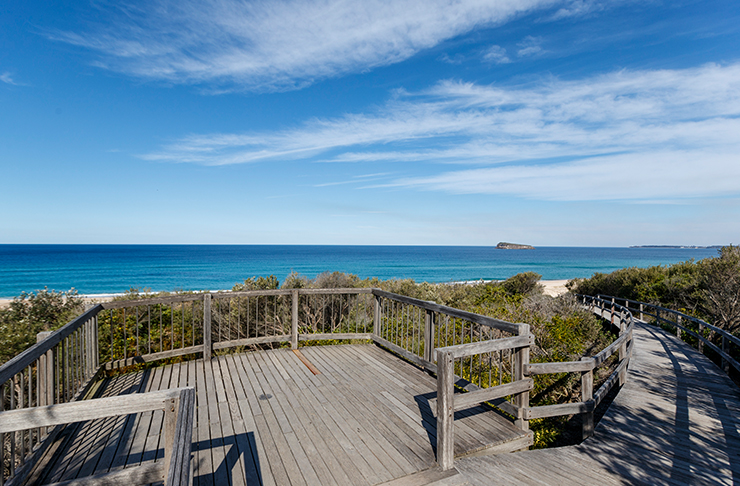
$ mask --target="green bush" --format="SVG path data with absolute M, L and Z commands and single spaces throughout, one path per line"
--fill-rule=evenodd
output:
M 655 304 L 674 309 L 710 321 L 719 327 L 734 333 L 740 331 L 740 247 L 730 245 L 720 249 L 716 257 L 707 258 L 697 262 L 691 260 L 667 266 L 655 266 L 647 268 L 638 268 L 634 267 L 618 270 L 608 274 L 598 273 L 587 279 L 576 279 L 569 282 L 568 287 L 572 292 L 588 295 L 602 294 Z
M 8 307 L 0 310 L 0 364 L 4 363 L 22 351 L 36 343 L 36 336 L 38 332 L 56 330 L 81 313 L 84 309 L 84 305 L 76 290 L 72 289 L 66 292 L 58 292 L 45 288 L 36 292 L 24 292 L 10 303 Z

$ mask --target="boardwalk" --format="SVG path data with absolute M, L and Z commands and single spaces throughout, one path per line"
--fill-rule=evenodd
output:
M 654 485 L 719 484 L 740 485 L 740 392 L 728 377 L 705 357 L 672 335 L 652 326 L 636 322 L 634 351 L 626 383 L 597 427 L 595 435 L 578 446 L 457 460 L 455 466 L 460 473 L 451 484 L 490 485 L 494 484 L 573 485 L 649 484 Z
M 104 382 L 100 396 L 149 391 L 178 386 L 195 386 L 198 394 L 194 435 L 194 485 L 297 484 L 378 484 L 435 466 L 436 422 L 429 400 L 436 396 L 436 379 L 374 345 L 345 345 L 301 348 L 305 357 L 321 374 L 315 375 L 288 349 L 216 357 L 209 363 L 199 360 L 161 367 L 142 373 L 122 375 Z M 69 426 L 66 442 L 46 469 L 45 482 L 63 481 L 161 459 L 164 451 L 158 441 L 163 412 L 153 412 Z M 526 447 L 529 437 L 490 409 L 479 407 L 456 414 L 456 456 L 495 446 L 506 451 Z

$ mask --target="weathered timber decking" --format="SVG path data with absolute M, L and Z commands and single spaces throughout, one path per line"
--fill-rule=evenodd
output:
M 464 458 L 454 463 L 459 473 L 453 484 L 487 485 L 496 484 L 566 485 L 588 485 L 637 484 L 660 485 L 715 484 L 740 485 L 740 394 L 737 387 L 726 375 L 704 356 L 674 336 L 655 327 L 635 321 L 635 344 L 626 382 L 597 427 L 594 436 L 577 446 L 530 451 L 478 458 Z
M 302 354 L 321 372 L 316 376 L 289 348 L 215 357 L 210 361 L 191 361 L 118 376 L 103 382 L 96 396 L 108 396 L 186 386 L 196 387 L 196 418 L 193 434 L 194 485 L 291 484 L 375 484 L 399 478 L 435 466 L 436 429 L 435 406 L 428 401 L 436 397 L 436 379 L 375 345 L 341 345 L 301 348 Z M 44 469 L 43 482 L 63 481 L 163 459 L 159 436 L 163 421 L 162 411 L 69 425 L 52 460 Z M 504 452 L 526 447 L 531 438 L 507 420 L 488 408 L 480 406 L 455 414 L 455 455 L 460 456 L 489 448 Z

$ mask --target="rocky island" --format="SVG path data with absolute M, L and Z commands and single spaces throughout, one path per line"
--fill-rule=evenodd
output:
M 499 242 L 496 247 L 498 249 L 535 249 L 533 246 L 529 245 L 519 244 L 504 242 Z

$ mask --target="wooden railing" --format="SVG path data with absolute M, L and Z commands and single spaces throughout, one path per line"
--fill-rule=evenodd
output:
M 719 365 L 725 373 L 730 373 L 730 365 L 740 374 L 740 362 L 733 356 L 740 356 L 740 338 L 724 330 L 705 321 L 678 311 L 652 304 L 626 299 L 600 295 L 601 299 L 616 303 L 622 303 L 624 307 L 639 315 L 639 320 L 647 322 L 644 316 L 649 316 L 653 323 L 666 325 L 673 330 L 677 337 L 687 342 L 704 354 L 709 349 L 719 357 Z
M 609 320 L 612 326 L 619 330 L 619 337 L 595 356 L 582 358 L 578 361 L 545 363 L 529 363 L 530 346 L 535 343 L 527 324 L 516 324 L 518 336 L 450 346 L 437 349 L 437 463 L 444 469 L 452 468 L 454 459 L 454 411 L 489 402 L 515 416 L 517 425 L 526 430 L 529 420 L 549 417 L 580 414 L 582 418 L 582 439 L 592 436 L 594 428 L 594 410 L 617 383 L 624 384 L 627 368 L 632 350 L 633 319 L 629 310 L 612 302 L 590 297 L 582 297 L 582 302 L 592 311 Z M 477 389 L 463 394 L 454 395 L 455 359 L 474 359 L 475 355 L 483 362 L 485 354 L 510 349 L 515 357 L 510 382 Z M 545 374 L 581 372 L 581 402 L 529 407 L 529 393 L 534 387 L 532 376 Z M 597 390 L 593 389 L 594 370 L 603 365 L 616 352 L 619 356 L 619 361 L 613 372 Z M 506 395 L 512 397 L 513 404 L 505 400 Z
M 528 427 L 528 422 L 522 412 L 528 409 L 529 392 L 534 386 L 533 379 L 524 377 L 524 368 L 528 364 L 530 347 L 534 342 L 534 336 L 529 333 L 529 325 L 519 324 L 517 336 L 455 345 L 436 349 L 437 365 L 437 462 L 443 470 L 450 469 L 454 461 L 454 415 L 456 411 L 476 406 L 484 402 L 491 402 L 510 396 L 514 396 L 514 405 L 501 401 L 497 402 L 500 407 L 504 402 L 513 407 L 517 425 L 525 431 Z M 506 351 L 514 351 L 515 359 L 510 382 L 479 389 L 463 394 L 454 395 L 455 371 L 464 368 L 465 360 L 475 361 L 476 356 L 480 363 L 491 361 L 494 355 Z
M 581 372 L 581 402 L 531 407 L 526 410 L 525 417 L 531 419 L 576 414 L 582 414 L 582 438 L 585 439 L 593 434 L 594 426 L 594 411 L 616 384 L 623 385 L 626 379 L 626 373 L 634 344 L 633 337 L 634 322 L 631 312 L 627 308 L 598 297 L 578 296 L 583 304 L 591 311 L 610 322 L 611 326 L 619 331 L 619 337 L 600 352 L 591 357 L 582 357 L 579 361 L 544 363 L 533 363 L 525 366 L 525 375 L 529 376 L 545 374 Z M 594 370 L 605 365 L 608 359 L 615 353 L 619 353 L 617 365 L 608 378 L 594 392 Z
M 27 409 L 72 402 L 85 396 L 99 369 L 97 314 L 103 309 L 98 305 L 90 309 L 57 331 L 39 334 L 38 343 L 7 362 L 0 369 L 0 411 Z M 46 447 L 60 431 L 61 427 L 51 429 L 40 427 L 0 433 L 0 449 L 2 461 L 0 475 L 0 484 L 18 484 L 25 480 L 38 459 L 45 451 Z
M 455 411 L 488 401 L 510 415 L 521 429 L 527 430 L 530 419 L 580 413 L 584 415 L 584 437 L 593 431 L 593 411 L 618 379 L 622 383 L 631 349 L 632 318 L 628 309 L 599 298 L 585 298 L 585 303 L 610 317 L 613 324 L 620 329 L 620 337 L 598 355 L 567 363 L 529 363 L 529 351 L 533 340 L 527 324 L 513 323 L 375 289 L 283 289 L 275 290 L 189 294 L 137 300 L 122 300 L 96 305 L 59 330 L 41 337 L 38 343 L 0 367 L 3 411 L 66 403 L 85 398 L 97 375 L 106 370 L 181 356 L 202 355 L 207 361 L 215 353 L 231 348 L 287 346 L 297 350 L 299 342 L 358 339 L 376 342 L 437 376 L 439 395 L 437 406 L 440 423 L 437 437 L 442 464 L 451 465 L 453 433 L 451 418 Z M 20 484 L 43 454 L 51 436 L 62 430 L 60 425 L 50 432 L 44 427 L 0 434 L 3 461 L 0 486 Z M 582 402 L 535 407 L 528 406 L 533 374 L 576 372 L 582 373 Z M 593 393 L 593 371 L 618 350 L 620 360 L 617 369 L 600 389 Z M 455 386 L 468 393 L 452 396 Z
M 104 485 L 109 484 L 145 484 L 163 481 L 165 486 L 190 486 L 192 472 L 191 457 L 192 434 L 195 405 L 195 388 L 180 388 L 147 393 L 127 395 L 36 407 L 0 412 L 0 433 L 9 433 L 14 434 L 26 430 L 35 430 L 72 423 L 157 410 L 164 411 L 163 445 L 164 451 L 164 461 L 154 462 L 113 472 L 75 480 L 74 484 Z

